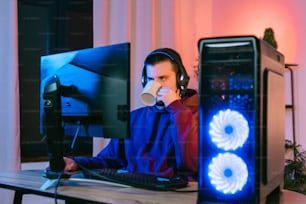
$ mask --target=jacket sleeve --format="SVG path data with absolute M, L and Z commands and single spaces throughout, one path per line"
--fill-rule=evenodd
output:
M 193 172 L 197 172 L 198 168 L 198 95 L 192 97 L 186 102 L 177 100 L 170 104 L 168 107 L 173 116 L 173 119 L 176 127 L 175 130 L 176 132 L 174 140 L 176 155 L 177 159 L 182 161 L 177 161 L 180 166 L 179 168 L 186 169 Z
M 117 139 L 111 139 L 110 143 L 95 156 L 93 157 L 77 157 L 73 159 L 78 163 L 79 169 L 81 165 L 86 168 L 92 169 L 97 168 L 114 168 L 119 169 L 124 167 L 125 165 L 125 160 L 124 153 L 121 151 L 124 151 L 124 148 L 120 148 L 120 145 L 124 145 L 122 142 Z

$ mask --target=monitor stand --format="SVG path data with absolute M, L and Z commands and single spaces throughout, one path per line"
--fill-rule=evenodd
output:
M 69 179 L 71 175 L 68 174 L 64 172 L 55 172 L 48 168 L 47 168 L 43 175 L 43 177 L 48 178 L 48 179 L 40 188 L 40 190 L 47 190 L 48 188 L 55 187 L 61 179 Z

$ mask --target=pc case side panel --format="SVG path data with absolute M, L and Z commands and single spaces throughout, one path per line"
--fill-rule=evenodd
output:
M 261 200 L 265 199 L 273 190 L 278 189 L 282 186 L 284 172 L 285 150 L 285 101 L 284 56 L 265 42 L 260 39 L 260 48 L 261 56 L 260 61 L 261 73 L 263 81 L 262 85 L 261 114 L 262 119 L 261 120 L 262 133 L 260 155 L 261 159 L 260 164 L 260 196 Z

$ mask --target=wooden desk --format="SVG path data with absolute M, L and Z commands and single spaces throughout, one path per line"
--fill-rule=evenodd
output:
M 63 180 L 58 189 L 58 194 L 57 198 L 64 200 L 71 204 L 80 203 L 98 203 L 139 204 L 143 203 L 150 204 L 196 204 L 197 198 L 197 192 L 167 192 L 153 191 L 107 183 L 99 182 L 96 183 L 72 180 Z M 40 190 L 40 187 L 48 180 L 41 176 L 43 172 L 42 170 L 25 170 L 27 171 L 5 172 L 0 172 L 0 187 L 16 191 L 14 203 L 22 203 L 22 194 L 34 194 L 54 198 L 54 188 L 50 188 L 46 190 Z M 306 203 L 306 195 L 286 190 L 282 190 L 280 195 L 272 196 L 270 201 L 265 202 L 269 204 L 302 204 Z M 197 182 L 191 182 L 189 186 L 182 190 L 197 190 Z
M 177 204 L 181 203 L 188 204 L 196 204 L 197 194 L 196 192 L 167 192 L 153 191 L 136 188 L 101 182 L 97 183 L 71 180 L 63 180 L 58 188 L 57 193 L 58 193 L 57 198 L 64 200 L 68 203 L 84 203 L 88 202 L 97 203 L 140 204 L 140 203 L 169 204 Z M 5 172 L 0 172 L 0 187 L 8 189 L 15 190 L 15 197 L 14 204 L 21 203 L 23 194 L 34 194 L 53 198 L 55 188 L 50 188 L 46 190 L 40 190 L 40 187 L 48 180 L 42 177 L 43 170 L 25 170 L 27 171 Z M 184 190 L 193 190 L 197 189 L 197 183 L 193 182 L 186 188 Z

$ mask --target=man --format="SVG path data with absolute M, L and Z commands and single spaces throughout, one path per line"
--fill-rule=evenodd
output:
M 64 158 L 66 171 L 73 171 L 79 169 L 80 165 L 87 168 L 112 168 L 123 169 L 134 172 L 146 173 L 170 177 L 177 175 L 184 175 L 189 178 L 193 178 L 197 175 L 198 161 L 198 96 L 194 90 L 187 89 L 189 78 L 178 53 L 170 48 L 162 48 L 151 52 L 145 59 L 142 77 L 142 83 L 144 87 L 149 80 L 157 80 L 162 86 L 158 92 L 157 103 L 153 106 L 148 106 L 140 108 L 131 112 L 131 137 L 123 141 L 116 139 L 111 139 L 110 143 L 96 156 L 91 158 L 77 157 L 72 159 L 68 158 Z

